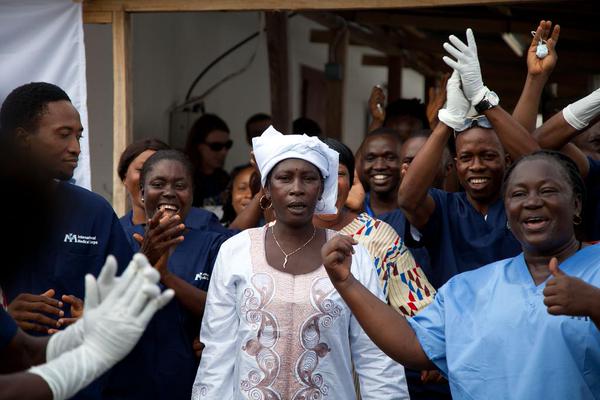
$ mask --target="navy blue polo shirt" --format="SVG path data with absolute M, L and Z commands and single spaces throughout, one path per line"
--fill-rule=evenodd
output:
M 200 208 L 192 207 L 189 212 L 184 222 L 187 227 L 192 226 L 197 230 L 202 230 L 225 234 L 230 237 L 239 232 L 238 231 L 225 228 L 219 221 L 216 215 L 209 211 Z M 120 222 L 127 235 L 127 239 L 134 251 L 138 250 L 139 246 L 133 237 L 133 233 L 144 234 L 144 230 L 141 225 L 135 226 L 132 221 L 133 213 L 131 210 L 120 218 Z
M 191 390 L 198 367 L 198 361 L 192 349 L 192 341 L 199 333 L 200 319 L 194 316 L 175 298 L 163 309 L 157 312 L 134 350 L 110 372 L 107 388 L 103 394 L 106 399 L 183 399 L 190 400 Z M 215 259 L 221 245 L 228 237 L 227 235 L 207 230 L 206 218 L 185 218 L 186 229 L 183 242 L 176 247 L 168 262 L 168 267 L 171 272 L 191 284 L 202 290 L 207 291 Z M 127 230 L 127 236 L 132 237 L 133 233 L 145 234 L 142 225 L 131 225 Z M 136 241 L 134 249 L 140 248 Z
M 58 300 L 64 294 L 71 294 L 84 299 L 84 276 L 89 273 L 97 277 L 105 261 L 108 254 L 116 256 L 120 272 L 127 266 L 133 254 L 120 223 L 111 206 L 104 198 L 90 191 L 66 182 L 59 182 L 56 189 L 57 210 L 49 239 L 38 253 L 30 255 L 1 285 L 9 303 L 21 293 L 41 294 L 51 288 L 55 289 Z M 68 309 L 65 309 L 66 317 L 70 314 Z
M 17 330 L 17 326 L 16 323 L 8 313 L 0 306 L 0 352 L 4 350 L 12 340 L 16 334 Z
M 589 171 L 585 181 L 587 194 L 584 213 L 583 213 L 585 233 L 586 234 L 585 241 L 600 241 L 600 161 L 588 157 L 589 165 Z
M 55 193 L 57 211 L 47 243 L 43 244 L 39 252 L 31 255 L 3 281 L 2 288 L 9 303 L 21 293 L 41 294 L 51 288 L 55 290 L 57 300 L 64 294 L 71 295 L 84 299 L 84 276 L 89 273 L 97 277 L 108 255 L 113 254 L 119 263 L 119 275 L 128 264 L 133 254 L 120 223 L 111 206 L 104 198 L 90 191 L 66 182 L 58 182 Z M 101 382 L 96 381 L 78 393 L 73 399 L 99 399 Z M 70 316 L 70 310 L 65 308 L 65 316 Z
M 396 210 L 379 215 L 377 218 L 387 223 L 394 228 L 398 235 L 406 242 L 405 237 L 407 221 L 405 216 L 401 209 L 396 209 Z M 409 250 L 417 263 L 422 269 L 428 279 L 432 272 L 430 258 L 426 248 L 422 246 L 420 247 L 414 247 L 417 244 L 413 242 L 413 246 Z
M 409 246 L 418 246 L 422 244 L 427 248 L 431 261 L 431 274 L 427 275 L 433 286 L 438 289 L 452 277 L 460 273 L 478 268 L 493 262 L 515 256 L 521 252 L 521 246 L 507 227 L 507 221 L 503 200 L 499 199 L 490 206 L 486 217 L 474 208 L 469 201 L 465 192 L 452 193 L 432 188 L 429 192 L 435 202 L 436 207 L 425 228 L 421 231 L 422 237 L 419 244 L 414 241 L 410 232 L 410 224 L 406 223 L 405 234 L 405 243 Z

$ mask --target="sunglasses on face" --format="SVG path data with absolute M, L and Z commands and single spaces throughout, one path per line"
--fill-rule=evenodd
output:
M 226 149 L 228 150 L 232 148 L 233 142 L 232 140 L 229 140 L 225 142 L 205 142 L 204 144 L 210 148 L 211 150 L 217 152 Z
M 459 128 L 455 130 L 455 135 L 462 132 L 475 127 L 479 127 L 488 129 L 492 129 L 492 125 L 484 115 L 480 115 L 475 117 L 466 117 L 463 125 Z

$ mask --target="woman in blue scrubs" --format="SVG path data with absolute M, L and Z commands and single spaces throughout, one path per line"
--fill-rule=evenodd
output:
M 162 285 L 175 290 L 175 300 L 157 313 L 139 344 L 128 358 L 115 369 L 112 375 L 107 398 L 150 399 L 189 399 L 198 363 L 191 344 L 199 331 L 199 324 L 203 314 L 207 290 L 215 258 L 222 243 L 226 240 L 227 236 L 206 230 L 206 226 L 189 217 L 193 196 L 193 182 L 191 165 L 183 153 L 175 150 L 159 150 L 144 163 L 140 176 L 141 194 L 148 222 L 145 226 L 135 225 L 127 230 L 128 236 L 137 238 L 136 249 L 147 255 L 152 265 L 160 272 Z
M 520 159 L 505 175 L 503 197 L 509 226 L 521 246 L 522 254 L 452 277 L 439 291 L 433 304 L 411 319 L 403 318 L 363 288 L 350 273 L 350 258 L 353 242 L 349 237 L 338 237 L 323 246 L 324 263 L 333 283 L 372 340 L 385 352 L 397 361 L 409 367 L 427 369 L 436 366 L 449 378 L 453 399 L 595 399 L 600 395 L 600 246 L 583 244 L 575 237 L 575 225 L 581 222 L 585 187 L 574 161 L 556 152 L 540 151 Z

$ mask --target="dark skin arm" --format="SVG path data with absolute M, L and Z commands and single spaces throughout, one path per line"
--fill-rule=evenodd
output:
M 179 277 L 171 273 L 168 269 L 168 259 L 170 254 L 175 248 L 180 243 L 184 240 L 183 233 L 185 227 L 181 222 L 179 215 L 169 216 L 165 216 L 159 211 L 148 222 L 144 237 L 138 234 L 134 234 L 134 238 L 141 246 L 140 252 L 147 256 L 150 263 L 159 271 L 162 283 L 169 288 L 174 289 L 176 297 L 186 309 L 199 318 L 203 316 L 206 297 L 206 292 L 195 287 Z
M 581 132 L 572 127 L 564 118 L 561 111 L 553 116 L 541 126 L 534 131 L 532 135 L 542 148 L 555 150 L 559 150 L 570 157 L 575 161 L 582 176 L 586 177 L 589 171 L 589 162 L 585 154 L 574 145 L 569 142 L 577 135 Z
M 398 205 L 402 210 L 411 225 L 419 229 L 423 229 L 429 220 L 435 209 L 435 203 L 432 197 L 428 193 L 429 188 L 432 186 L 439 170 L 439 165 L 443 157 L 444 150 L 452 131 L 449 127 L 440 122 L 438 123 L 426 142 L 416 155 L 410 166 L 406 171 L 398 191 Z
M 520 98 L 516 106 L 512 115 L 529 133 L 535 130 L 541 95 L 545 85 L 556 64 L 558 57 L 555 48 L 560 33 L 560 29 L 559 25 L 555 25 L 553 30 L 551 30 L 552 22 L 542 20 L 537 28 L 536 33 L 527 52 L 527 62 L 528 72 L 525 84 Z M 548 55 L 541 59 L 536 56 L 537 46 L 540 40 L 546 40 L 546 44 L 548 49 Z
M 523 156 L 540 149 L 539 145 L 526 129 L 500 106 L 497 106 L 483 112 L 492 125 L 501 143 L 513 160 L 516 160 Z
M 365 332 L 378 347 L 391 358 L 409 368 L 420 370 L 430 370 L 436 368 L 424 352 L 415 334 L 406 319 L 374 295 L 353 277 L 350 271 L 353 249 L 353 245 L 357 243 L 350 237 L 343 235 L 337 235 L 323 246 L 321 252 L 323 263 L 333 284 L 352 312 Z
M 40 376 L 25 372 L 15 372 L 18 371 L 24 371 L 32 366 L 41 364 L 45 362 L 46 347 L 48 342 L 49 337 L 33 337 L 18 329 L 16 334 L 7 347 L 0 352 L 0 372 L 4 375 L 0 375 L 0 400 L 18 400 L 22 399 L 41 400 L 52 400 L 52 393 L 48 385 Z

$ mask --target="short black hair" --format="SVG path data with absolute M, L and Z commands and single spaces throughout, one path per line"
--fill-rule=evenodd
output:
M 250 131 L 250 125 L 256 122 L 271 120 L 273 118 L 269 115 L 264 113 L 258 113 L 253 115 L 246 121 L 245 125 L 246 139 L 249 145 L 252 145 L 252 138 L 255 137 L 255 132 Z
M 158 139 L 152 138 L 146 138 L 135 142 L 126 147 L 121 156 L 118 164 L 117 171 L 121 181 L 124 181 L 128 169 L 130 165 L 139 155 L 148 150 L 158 151 L 170 149 L 169 145 Z
M 380 127 L 378 128 L 373 130 L 367 133 L 363 142 L 367 139 L 371 137 L 378 136 L 389 136 L 393 137 L 400 142 L 402 142 L 402 139 L 399 134 L 395 129 L 387 127 Z
M 408 99 L 399 98 L 389 103 L 386 107 L 386 114 L 384 123 L 384 127 L 388 123 L 389 119 L 397 117 L 406 116 L 412 117 L 418 120 L 422 123 L 422 128 L 425 129 L 430 127 L 426 112 L 426 107 L 418 98 Z
M 192 186 L 194 182 L 194 170 L 192 165 L 186 154 L 178 150 L 169 149 L 167 150 L 160 150 L 153 154 L 144 164 L 141 171 L 140 176 L 140 187 L 143 188 L 147 176 L 152 170 L 155 165 L 160 161 L 167 160 L 179 162 L 183 165 L 190 176 Z
M 44 82 L 32 82 L 15 88 L 6 98 L 0 109 L 0 125 L 6 134 L 13 134 L 17 128 L 22 128 L 30 132 L 35 132 L 40 118 L 43 114 L 47 112 L 47 104 L 51 102 L 60 101 L 66 101 L 71 102 L 69 96 L 59 87 L 53 84 Z
M 317 122 L 309 118 L 304 117 L 300 117 L 293 121 L 292 132 L 294 134 L 305 134 L 309 136 L 321 136 L 322 132 L 321 128 Z
M 522 157 L 515 162 L 506 170 L 503 182 L 503 187 L 502 192 L 504 197 L 506 194 L 507 184 L 516 167 L 524 161 L 539 160 L 546 160 L 558 166 L 561 172 L 571 187 L 574 196 L 579 197 L 582 205 L 582 210 L 585 210 L 584 203 L 586 196 L 586 188 L 585 183 L 580 173 L 576 163 L 572 159 L 566 155 L 557 151 L 547 150 L 538 150 L 538 151 Z
M 339 155 L 339 163 L 347 167 L 349 174 L 350 186 L 352 186 L 354 179 L 355 161 L 354 156 L 352 152 L 348 146 L 341 142 L 333 138 L 325 137 L 320 139 L 332 149 L 336 151 Z
M 224 120 L 214 114 L 204 114 L 194 123 L 188 135 L 185 150 L 186 154 L 194 165 L 200 165 L 201 160 L 200 155 L 197 149 L 198 144 L 204 143 L 208 134 L 216 130 L 218 130 L 230 133 L 230 131 Z

